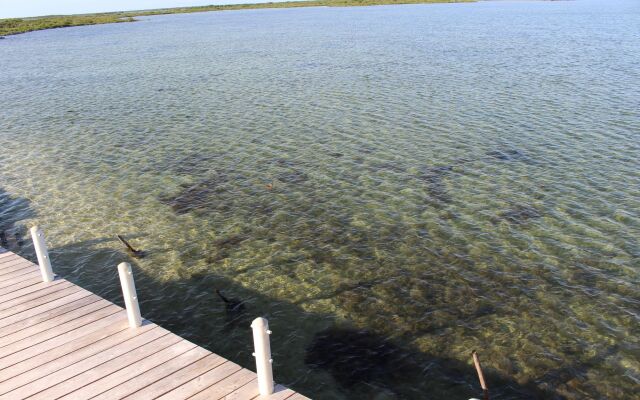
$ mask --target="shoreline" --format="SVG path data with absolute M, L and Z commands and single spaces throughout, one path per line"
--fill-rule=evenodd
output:
M 242 4 L 217 5 L 186 7 L 168 8 L 121 12 L 83 14 L 0 19 L 0 38 L 34 31 L 79 26 L 129 22 L 136 22 L 135 17 L 172 14 L 178 14 L 217 11 L 224 11 L 254 9 L 292 8 L 307 7 L 351 7 L 385 5 L 420 4 L 455 3 L 465 3 L 474 2 L 478 0 L 311 0 L 309 1 L 294 1 Z

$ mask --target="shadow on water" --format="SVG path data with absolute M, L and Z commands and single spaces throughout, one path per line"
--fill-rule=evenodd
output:
M 27 228 L 19 222 L 21 221 L 35 217 L 35 213 L 31 208 L 29 200 L 24 198 L 12 196 L 0 187 L 0 246 L 12 250 L 20 251 L 24 243 L 24 238 L 27 232 Z
M 132 264 L 143 316 L 185 338 L 250 369 L 254 370 L 250 324 L 253 317 L 262 316 L 269 318 L 276 380 L 313 398 L 322 399 L 430 399 L 482 397 L 472 363 L 430 355 L 369 330 L 362 330 L 329 314 L 309 312 L 294 304 L 277 300 L 235 283 L 230 279 L 212 274 L 198 274 L 186 279 L 161 281 L 144 272 L 125 251 L 95 247 L 113 238 L 104 238 L 49 249 L 56 274 L 118 304 L 123 305 L 116 265 L 124 260 Z M 493 399 L 519 399 L 562 398 L 551 392 L 542 391 L 532 383 L 523 385 L 486 367 L 485 373 L 491 386 Z M 32 249 L 28 248 L 23 253 L 30 253 Z

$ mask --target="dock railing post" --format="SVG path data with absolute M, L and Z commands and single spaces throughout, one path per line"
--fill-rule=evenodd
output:
M 47 247 L 44 239 L 44 235 L 42 230 L 37 226 L 33 226 L 30 230 L 40 269 L 42 276 L 43 282 L 51 282 L 54 280 L 54 276 L 51 265 Z
M 136 328 L 142 326 L 142 321 L 136 290 L 130 263 L 123 262 L 118 265 L 118 270 L 123 293 L 124 300 L 128 318 L 129 324 L 131 328 Z
M 258 379 L 259 392 L 261 396 L 271 395 L 274 391 L 274 385 L 272 367 L 272 363 L 269 336 L 271 332 L 268 327 L 268 321 L 264 318 L 259 317 L 254 320 L 251 325 L 253 332 L 254 346 L 255 352 L 253 354 L 256 360 L 256 367 Z

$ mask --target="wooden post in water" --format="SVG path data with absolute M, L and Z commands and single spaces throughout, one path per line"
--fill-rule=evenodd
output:
M 39 265 L 43 280 L 43 282 L 51 282 L 54 280 L 54 276 L 51 265 L 47 247 L 44 239 L 44 235 L 42 231 L 38 226 L 33 226 L 30 230 Z
M 253 331 L 254 347 L 255 351 L 253 354 L 256 360 L 256 370 L 258 378 L 259 393 L 263 396 L 271 395 L 274 391 L 274 385 L 272 368 L 272 364 L 269 335 L 272 333 L 268 328 L 268 322 L 265 318 L 259 317 L 252 321 L 251 327 Z
M 129 324 L 131 328 L 136 328 L 142 326 L 142 320 L 137 295 L 134 281 L 131 266 L 129 263 L 123 262 L 118 265 L 118 270 L 123 293 Z
M 480 362 L 477 354 L 475 350 L 472 353 L 472 355 L 475 366 L 483 392 L 483 399 L 485 400 L 489 400 L 489 395 L 487 386 L 484 377 Z

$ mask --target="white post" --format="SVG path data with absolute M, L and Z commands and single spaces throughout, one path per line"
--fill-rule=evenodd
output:
M 40 269 L 42 276 L 43 282 L 50 282 L 54 280 L 54 276 L 51 265 L 46 244 L 44 239 L 44 235 L 42 231 L 38 226 L 33 226 L 30 230 Z
M 253 354 L 256 359 L 256 365 L 258 380 L 259 392 L 261 396 L 271 395 L 274 391 L 274 385 L 272 368 L 272 364 L 269 335 L 272 333 L 268 328 L 268 321 L 264 318 L 260 317 L 253 320 L 252 324 L 255 353 Z
M 123 262 L 118 265 L 118 270 L 125 304 L 130 327 L 135 328 L 142 326 L 142 322 L 135 285 L 132 272 L 131 265 L 128 263 Z

